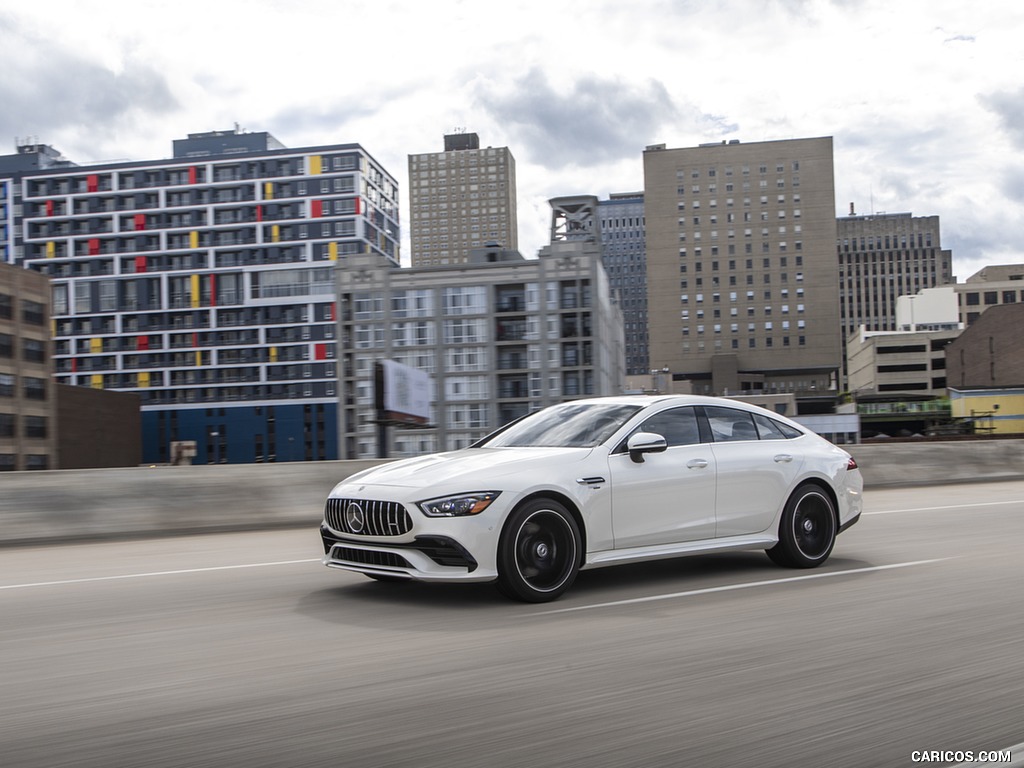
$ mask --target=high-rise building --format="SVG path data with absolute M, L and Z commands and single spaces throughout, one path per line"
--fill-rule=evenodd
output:
M 917 294 L 923 290 L 954 283 L 951 251 L 941 249 L 939 216 L 914 217 L 911 213 L 855 215 L 851 204 L 851 215 L 837 219 L 837 253 L 839 269 L 844 371 L 843 382 L 847 381 L 845 348 L 848 339 L 862 327 L 867 333 L 898 330 L 896 314 L 897 301 L 900 296 Z
M 376 256 L 360 255 L 339 266 L 340 305 L 338 334 L 342 342 L 340 366 L 340 457 L 361 458 L 383 455 L 410 455 L 465 447 L 504 424 L 541 407 L 571 399 L 620 393 L 624 384 L 622 316 L 609 290 L 598 244 L 592 240 L 558 241 L 541 249 L 538 259 L 525 259 L 518 252 L 494 247 L 473 250 L 467 264 L 394 268 Z M 374 416 L 374 362 L 388 360 L 419 369 L 432 377 L 430 428 L 390 430 L 384 446 Z
M 466 263 L 470 250 L 495 244 L 507 250 L 518 250 L 515 161 L 508 147 L 482 148 L 476 133 L 457 133 L 444 136 L 444 152 L 410 155 L 408 159 L 409 181 L 411 265 L 415 266 Z
M 603 257 L 612 291 L 617 295 L 623 312 L 627 375 L 649 374 L 648 333 L 647 264 L 645 239 L 644 198 L 642 192 L 611 194 L 608 200 L 599 201 L 598 208 Z
M 805 398 L 835 390 L 841 360 L 838 265 L 835 256 L 836 228 L 832 138 L 824 137 L 743 144 L 735 141 L 676 150 L 655 144 L 644 151 L 646 237 L 650 367 L 670 370 L 676 387 L 702 393 L 725 394 L 793 392 Z
M 15 180 L 21 196 L 24 264 L 52 277 L 55 378 L 64 384 L 137 392 L 142 397 L 143 461 L 168 462 L 171 442 L 195 442 L 200 463 L 336 459 L 337 403 L 335 264 L 355 254 L 375 253 L 388 264 L 399 262 L 398 191 L 394 178 L 357 143 L 286 149 L 268 133 L 246 133 L 236 130 L 194 134 L 174 143 L 174 159 L 75 167 L 51 167 L 19 173 Z

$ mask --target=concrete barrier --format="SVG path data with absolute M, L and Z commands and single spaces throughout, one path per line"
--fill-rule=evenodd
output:
M 349 461 L 49 471 L 0 473 L 0 545 L 50 541 L 67 543 L 87 539 L 261 529 L 307 526 L 314 529 L 320 520 L 326 495 L 337 482 L 382 460 Z M 1024 440 L 984 440 L 980 441 L 883 444 L 845 446 L 859 463 L 868 487 L 1024 479 Z

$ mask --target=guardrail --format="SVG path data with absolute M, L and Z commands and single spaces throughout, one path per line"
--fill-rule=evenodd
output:
M 309 526 L 313 540 L 327 494 L 337 482 L 382 460 L 260 464 L 16 472 L 0 474 L 0 545 L 39 542 L 70 543 L 84 539 L 132 537 Z M 1005 439 L 845 446 L 859 463 L 868 487 L 1024 479 L 1024 439 Z

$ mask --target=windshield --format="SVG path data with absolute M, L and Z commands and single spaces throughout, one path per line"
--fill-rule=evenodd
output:
M 593 447 L 603 442 L 613 434 L 640 409 L 639 405 L 599 403 L 579 404 L 568 403 L 547 408 L 525 417 L 494 436 L 478 443 L 478 447 Z

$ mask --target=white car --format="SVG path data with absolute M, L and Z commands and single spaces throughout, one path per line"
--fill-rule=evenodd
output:
M 495 582 L 506 596 L 530 602 L 552 601 L 568 589 L 581 569 L 725 550 L 762 549 L 778 564 L 801 568 L 817 567 L 829 557 L 837 535 L 857 521 L 861 513 L 863 480 L 854 459 L 846 452 L 783 416 L 739 401 L 697 396 L 624 396 L 579 400 L 549 407 L 513 422 L 466 449 L 386 463 L 347 478 L 330 492 L 321 529 L 325 566 L 358 572 L 380 581 Z

